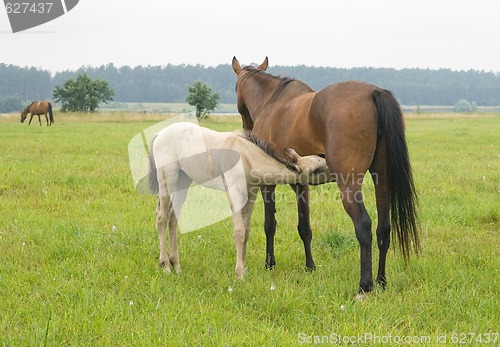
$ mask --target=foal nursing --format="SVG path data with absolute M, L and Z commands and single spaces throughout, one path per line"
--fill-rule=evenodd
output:
M 257 192 L 262 185 L 323 183 L 331 180 L 330 172 L 324 159 L 316 155 L 301 157 L 292 149 L 285 149 L 291 161 L 275 157 L 265 149 L 270 147 L 258 141 L 252 141 L 237 133 L 225 132 L 221 133 L 188 122 L 172 124 L 159 132 L 151 143 L 150 161 L 150 183 L 152 191 L 160 196 L 156 212 L 156 226 L 159 234 L 160 246 L 160 263 L 167 273 L 171 271 L 170 265 L 178 274 L 180 267 L 177 240 L 177 230 L 179 213 L 183 204 L 186 200 L 189 186 L 194 182 L 205 187 L 226 191 L 231 208 L 234 227 L 234 239 L 237 253 L 235 270 L 237 277 L 242 278 L 245 273 L 245 255 L 250 226 L 252 212 Z M 165 232 L 168 225 L 169 231 L 170 257 L 167 252 Z

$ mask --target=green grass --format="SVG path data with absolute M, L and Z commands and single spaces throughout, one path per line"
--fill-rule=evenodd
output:
M 314 186 L 312 194 L 311 218 L 314 236 L 313 249 L 318 271 L 305 273 L 303 247 L 296 231 L 296 210 L 292 191 L 286 187 L 278 188 L 276 252 L 277 266 L 273 271 L 264 270 L 265 244 L 262 201 L 256 204 L 247 256 L 248 274 L 244 281 L 237 281 L 234 274 L 235 255 L 230 218 L 199 231 L 179 235 L 182 275 L 166 275 L 157 267 L 158 243 L 154 223 L 155 198 L 139 195 L 134 189 L 128 166 L 127 143 L 135 134 L 163 118 L 122 115 L 98 118 L 79 116 L 57 117 L 54 127 L 20 124 L 18 119 L 0 116 L 0 346 L 158 346 L 229 345 L 233 346 L 294 345 L 333 334 L 345 336 L 430 336 L 435 346 L 437 337 L 446 335 L 446 346 L 469 333 L 499 333 L 500 240 L 500 115 L 465 118 L 415 116 L 407 120 L 407 134 L 420 200 L 423 251 L 406 269 L 398 252 L 390 251 L 387 270 L 389 285 L 386 291 L 378 289 L 363 303 L 354 300 L 359 279 L 358 246 L 350 220 L 340 204 L 336 185 Z M 241 129 L 239 118 L 210 118 L 202 124 L 220 130 Z M 367 208 L 376 223 L 373 187 L 367 183 L 365 190 Z

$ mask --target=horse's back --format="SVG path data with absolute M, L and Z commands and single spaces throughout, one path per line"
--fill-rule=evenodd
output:
M 230 167 L 234 166 L 239 159 L 239 153 L 232 150 L 231 143 L 241 136 L 234 133 L 224 133 L 201 127 L 197 124 L 186 122 L 180 122 L 171 125 L 158 132 L 152 147 L 157 168 L 163 170 L 166 175 L 177 175 L 178 171 L 182 170 L 190 179 L 199 184 L 212 189 L 225 190 L 224 184 L 221 178 L 222 173 Z

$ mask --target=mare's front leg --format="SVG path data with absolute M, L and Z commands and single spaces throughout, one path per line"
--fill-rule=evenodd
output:
M 40 115 L 38 115 L 39 121 L 40 126 L 42 126 L 41 119 Z
M 315 270 L 315 265 L 313 259 L 311 247 L 312 231 L 310 226 L 310 222 L 309 197 L 309 185 L 293 184 L 290 186 L 294 189 L 296 196 L 298 212 L 298 232 L 303 243 L 305 252 L 306 262 L 305 267 L 307 271 L 311 271 Z
M 28 124 L 30 125 L 34 116 L 35 115 L 31 114 L 30 117 L 29 123 Z
M 276 222 L 275 215 L 276 211 L 275 206 L 275 190 L 276 186 L 269 185 L 261 186 L 261 191 L 264 203 L 265 214 L 264 225 L 265 232 L 266 236 L 266 252 L 265 267 L 268 269 L 272 269 L 276 264 L 275 260 L 274 249 L 274 237 L 276 230 Z

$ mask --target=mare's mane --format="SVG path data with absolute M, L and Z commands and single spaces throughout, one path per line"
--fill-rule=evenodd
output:
M 31 107 L 35 102 L 33 102 L 29 104 L 22 112 L 23 113 L 30 113 L 28 112 Z
M 251 66 L 245 66 L 243 69 L 247 71 L 247 72 L 242 79 L 242 81 L 252 76 L 258 76 L 258 78 L 263 79 L 267 81 L 276 81 L 278 82 L 276 90 L 274 91 L 273 98 L 278 97 L 289 84 L 298 87 L 303 90 L 307 92 L 313 92 L 314 90 L 302 81 L 293 78 L 276 76 L 269 74 L 262 70 L 257 69 Z

